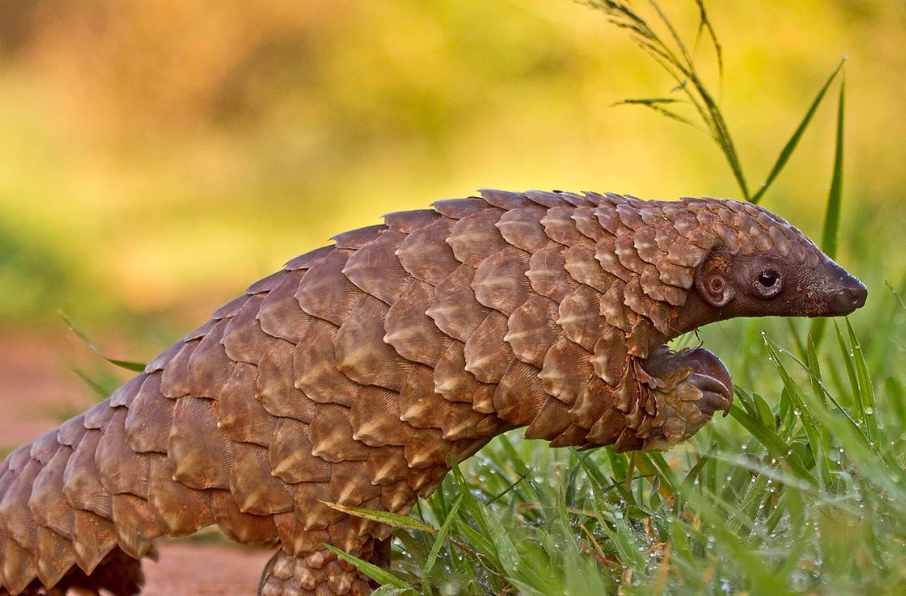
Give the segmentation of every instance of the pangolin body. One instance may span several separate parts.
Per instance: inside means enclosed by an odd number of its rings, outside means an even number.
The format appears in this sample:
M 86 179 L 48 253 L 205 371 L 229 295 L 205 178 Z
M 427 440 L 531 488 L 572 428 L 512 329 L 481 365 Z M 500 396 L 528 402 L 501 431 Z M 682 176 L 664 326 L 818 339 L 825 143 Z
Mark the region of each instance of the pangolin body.
M 712 199 L 649 202 L 612 194 L 485 191 L 478 197 L 437 201 L 433 209 L 393 213 L 381 224 L 337 235 L 335 244 L 301 255 L 218 310 L 212 319 L 152 360 L 146 369 L 97 406 L 12 453 L 0 467 L 0 593 L 65 593 L 70 586 L 135 594 L 142 583 L 138 560 L 150 553 L 155 537 L 188 535 L 215 523 L 228 537 L 243 543 L 279 541 L 281 549 L 267 571 L 262 594 L 360 595 L 371 591 L 367 581 L 321 546 L 326 543 L 382 565 L 389 561 L 389 528 L 330 508 L 330 503 L 406 513 L 439 485 L 453 459 L 463 461 L 504 430 L 526 426 L 526 435 L 559 446 L 613 445 L 620 450 L 664 447 L 692 435 L 733 397 L 728 375 L 716 358 L 702 350 L 673 354 L 663 342 L 715 319 L 758 314 L 833 314 L 860 306 L 853 289 L 845 306 L 837 295 L 846 274 L 787 222 L 752 204 Z M 757 259 L 766 254 L 784 265 L 783 275 L 800 281 L 820 270 L 826 284 L 811 305 L 758 310 L 742 292 L 726 303 L 714 276 L 727 275 L 727 259 Z

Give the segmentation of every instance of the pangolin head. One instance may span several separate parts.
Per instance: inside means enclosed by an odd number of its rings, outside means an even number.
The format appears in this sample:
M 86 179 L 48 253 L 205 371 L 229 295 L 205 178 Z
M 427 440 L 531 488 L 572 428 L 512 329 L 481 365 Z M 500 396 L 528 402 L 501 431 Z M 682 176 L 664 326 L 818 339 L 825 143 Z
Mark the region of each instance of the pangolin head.
M 702 301 L 712 309 L 716 319 L 744 316 L 844 316 L 863 306 L 867 297 L 866 287 L 826 255 L 808 238 L 781 218 L 758 206 L 726 200 L 702 199 L 702 204 L 715 216 L 711 224 L 714 242 L 695 272 L 695 290 Z

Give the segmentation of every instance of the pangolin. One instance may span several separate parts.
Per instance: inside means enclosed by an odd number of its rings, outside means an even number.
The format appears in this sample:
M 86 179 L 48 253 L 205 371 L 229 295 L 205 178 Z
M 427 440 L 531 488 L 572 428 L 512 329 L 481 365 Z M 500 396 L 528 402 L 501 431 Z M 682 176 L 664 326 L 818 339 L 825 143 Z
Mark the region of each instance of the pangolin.
M 754 204 L 706 198 L 651 202 L 614 194 L 483 190 L 478 197 L 438 201 L 431 209 L 390 213 L 383 224 L 338 234 L 333 244 L 299 256 L 216 311 L 212 319 L 154 358 L 143 371 L 93 408 L 9 455 L 0 468 L 0 594 L 65 594 L 69 587 L 131 596 L 141 590 L 140 558 L 151 554 L 157 536 L 185 536 L 212 524 L 237 542 L 280 544 L 259 589 L 266 596 L 367 594 L 372 590 L 366 578 L 322 546 L 327 543 L 382 566 L 389 564 L 390 528 L 331 508 L 332 504 L 406 513 L 439 485 L 453 461 L 464 461 L 501 432 L 524 426 L 527 438 L 548 440 L 552 446 L 613 446 L 616 451 L 666 448 L 694 434 L 719 410 L 728 411 L 733 393 L 729 373 L 715 356 L 700 348 L 673 353 L 665 342 L 708 323 L 740 316 L 832 316 L 848 314 L 865 303 L 867 290 L 786 221 Z

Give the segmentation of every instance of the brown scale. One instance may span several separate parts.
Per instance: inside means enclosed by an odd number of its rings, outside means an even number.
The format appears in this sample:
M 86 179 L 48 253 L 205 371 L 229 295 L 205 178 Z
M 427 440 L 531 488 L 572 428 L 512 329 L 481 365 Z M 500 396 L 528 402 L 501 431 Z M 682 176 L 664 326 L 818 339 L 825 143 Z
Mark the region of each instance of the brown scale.
M 440 214 L 436 211 L 431 209 L 419 209 L 421 210 L 401 211 L 389 213 L 383 216 L 384 224 L 391 230 L 408 234 L 427 226 L 441 218 Z
M 212 400 L 192 397 L 184 397 L 179 400 L 176 408 L 173 426 L 169 438 L 167 453 L 173 474 L 173 478 L 191 488 L 200 489 L 228 489 L 233 446 L 228 436 L 219 428 L 215 404 Z
M 73 452 L 72 448 L 62 444 L 51 460 L 44 466 L 35 479 L 32 488 L 32 492 L 29 501 L 29 508 L 39 525 L 50 529 L 62 536 L 71 538 L 73 521 L 71 507 L 63 494 L 63 474 L 69 459 Z
M 143 498 L 147 497 L 148 458 L 144 454 L 132 450 L 127 443 L 125 421 L 128 414 L 126 408 L 115 408 L 116 413 L 107 426 L 98 444 L 95 457 L 99 476 L 104 489 L 112 495 L 129 493 Z
M 552 243 L 532 254 L 528 270 L 526 274 L 534 291 L 559 303 L 576 288 L 578 283 L 584 283 L 566 271 L 567 248 L 556 243 Z
M 478 381 L 473 374 L 465 370 L 466 365 L 464 344 L 458 341 L 453 341 L 433 369 L 433 376 L 430 380 L 434 390 L 449 401 L 474 403 L 476 394 L 482 390 L 483 384 Z
M 492 311 L 465 344 L 464 351 L 466 365 L 465 370 L 472 374 L 482 383 L 495 384 L 499 382 L 513 358 L 513 354 L 509 345 L 503 340 L 508 331 L 508 318 L 499 312 Z
M 568 339 L 589 351 L 593 350 L 595 344 L 602 334 L 607 325 L 606 318 L 600 313 L 600 293 L 590 286 L 581 285 L 561 302 L 558 309 L 556 324 L 562 329 L 564 334 Z
M 309 435 L 309 424 L 289 418 L 281 418 L 277 424 L 273 440 L 268 453 L 272 472 L 277 477 L 290 484 L 296 484 L 302 482 L 329 482 L 332 467 L 330 463 L 312 454 L 312 447 Z
M 552 244 L 552 240 L 546 235 L 541 222 L 548 210 L 540 205 L 531 206 L 512 210 L 505 212 L 498 221 L 496 226 L 505 240 L 510 244 L 531 254 L 535 253 Z
M 333 403 L 349 407 L 360 386 L 337 370 L 337 356 L 334 346 L 337 340 L 339 328 L 331 323 L 319 319 L 312 321 L 302 339 L 293 351 L 294 386 L 309 399 L 319 403 Z M 293 395 L 283 395 L 282 399 L 299 399 Z
M 217 310 L 211 319 L 159 355 L 107 400 L 9 457 L 0 466 L 0 589 L 17 595 L 37 580 L 48 588 L 132 557 L 144 557 L 158 535 L 183 536 L 215 523 L 231 539 L 247 543 L 280 542 L 282 549 L 264 575 L 263 595 L 368 594 L 368 581 L 320 546 L 326 542 L 386 566 L 389 527 L 337 511 L 332 505 L 368 507 L 406 514 L 440 484 L 452 460 L 468 458 L 499 432 L 526 425 L 526 437 L 549 439 L 553 446 L 613 444 L 618 451 L 673 444 L 691 435 L 709 419 L 695 405 L 702 394 L 688 382 L 689 369 L 648 376 L 645 363 L 664 361 L 663 342 L 683 327 L 677 317 L 693 287 L 695 271 L 716 243 L 743 254 L 769 249 L 814 266 L 823 258 L 817 248 L 782 220 L 755 206 L 711 199 L 648 203 L 628 196 L 531 191 L 523 193 L 483 190 L 480 197 L 437 201 L 431 209 L 387 214 L 384 224 L 336 235 L 335 244 L 304 253 Z
M 189 394 L 188 375 L 188 367 L 189 361 L 192 355 L 197 348 L 200 342 L 196 340 L 194 341 L 186 342 L 176 356 L 168 362 L 162 374 L 160 389 L 163 395 L 168 398 L 175 399 Z
M 417 279 L 436 286 L 459 266 L 452 249 L 447 242 L 455 224 L 455 219 L 441 218 L 432 223 L 412 232 L 401 242 L 396 251 L 397 258 L 408 274 Z
M 272 291 L 281 284 L 284 278 L 288 275 L 288 271 L 284 268 L 253 283 L 246 289 L 246 294 L 252 296 L 266 294 Z
M 435 292 L 434 287 L 425 282 L 416 280 L 405 295 L 403 300 L 399 300 L 391 307 L 386 316 L 384 341 L 392 346 L 400 356 L 410 361 L 434 367 L 453 340 L 439 330 L 427 313 L 428 308 L 433 304 Z
M 336 340 L 335 347 L 337 362 L 337 370 L 344 374 L 353 382 L 366 385 L 376 385 L 397 391 L 402 388 L 412 363 L 399 355 L 395 349 L 383 340 L 385 333 L 385 319 L 389 308 L 377 298 L 367 295 L 359 301 L 339 330 Z
M 302 279 L 295 293 L 295 297 L 304 312 L 310 315 L 330 322 L 337 326 L 340 326 L 361 296 L 361 292 L 342 272 L 352 251 L 338 249 L 333 251 L 311 268 Z
M 238 313 L 231 319 L 224 331 L 222 342 L 226 354 L 230 360 L 239 363 L 257 364 L 275 338 L 263 331 L 257 317 L 266 294 L 256 294 L 249 299 Z
M 279 285 L 267 295 L 260 307 L 256 316 L 263 332 L 272 337 L 281 339 L 296 344 L 301 340 L 302 334 L 311 320 L 310 316 L 305 316 L 295 296 L 307 270 L 291 271 L 284 277 Z
M 362 388 L 352 406 L 349 416 L 350 423 L 353 430 L 353 438 L 357 441 L 372 447 L 379 447 L 391 445 L 405 445 L 405 440 L 408 434 L 409 427 L 401 414 L 401 398 L 399 393 L 381 387 L 368 385 Z
M 148 505 L 157 525 L 169 536 L 187 536 L 215 523 L 212 505 L 213 491 L 192 489 L 174 480 L 166 457 L 161 454 L 150 454 L 148 484 L 149 492 Z
M 508 247 L 485 259 L 476 270 L 471 286 L 477 300 L 483 305 L 509 316 L 517 308 L 524 303 L 531 291 L 529 280 L 526 276 L 530 263 L 530 254 L 523 250 L 512 247 Z
M 471 287 L 476 271 L 468 265 L 461 265 L 435 287 L 435 297 L 431 306 L 426 313 L 443 333 L 462 342 L 466 342 L 488 316 L 490 309 L 478 302 Z
M 573 403 L 579 393 L 595 374 L 592 362 L 593 354 L 574 342 L 563 337 L 546 352 L 539 376 L 545 392 L 569 405 Z
M 315 402 L 303 393 L 296 385 L 294 366 L 295 354 L 299 347 L 286 341 L 278 340 L 273 343 L 258 365 L 258 377 L 255 397 L 269 414 L 276 417 L 286 417 L 310 423 L 314 414 Z
M 394 304 L 406 291 L 413 280 L 404 269 L 395 253 L 406 234 L 390 230 L 384 232 L 376 239 L 360 248 L 347 262 L 342 273 L 359 288 L 389 305 Z
M 128 407 L 128 412 L 124 424 L 124 429 L 129 447 L 134 451 L 140 453 L 154 452 L 166 454 L 170 431 L 172 427 L 175 414 L 176 404 L 174 400 L 166 398 L 161 391 L 162 374 L 158 371 L 145 379 L 136 395 Z
M 117 544 L 125 553 L 134 558 L 140 559 L 150 550 L 153 540 L 162 534 L 162 531 L 157 525 L 146 501 L 134 495 L 126 494 L 117 494 L 112 497 L 113 521 L 114 528 L 117 538 Z
M 496 224 L 505 211 L 497 208 L 488 208 L 459 220 L 446 240 L 452 249 L 457 260 L 473 268 L 480 266 L 485 259 L 509 246 L 496 228 Z
M 188 387 L 190 396 L 201 398 L 218 399 L 223 386 L 229 378 L 236 363 L 230 359 L 222 342 L 223 334 L 230 323 L 230 319 L 225 319 L 218 322 L 215 326 L 202 340 L 189 359 L 188 364 Z
M 579 232 L 574 216 L 576 210 L 566 207 L 556 207 L 548 210 L 546 215 L 539 221 L 544 228 L 545 233 L 549 238 L 555 242 L 571 247 L 581 242 L 589 240 L 588 238 Z
M 256 397 L 257 385 L 259 373 L 257 367 L 240 361 L 233 369 L 233 373 L 222 390 L 220 398 L 215 405 L 218 418 L 218 427 L 223 430 L 232 441 L 251 443 L 266 447 L 271 443 L 278 420 L 270 414 Z
M 234 443 L 229 489 L 241 510 L 254 515 L 266 515 L 290 511 L 293 507 L 293 494 L 291 488 L 281 479 L 273 475 L 269 460 L 269 453 L 267 448 L 249 443 Z
M 517 358 L 538 368 L 542 366 L 545 355 L 551 347 L 562 336 L 563 330 L 557 325 L 558 315 L 558 305 L 550 299 L 536 295 L 526 301 L 512 313 L 508 321 L 508 332 L 503 339 L 510 345 Z
M 289 271 L 296 271 L 309 269 L 319 262 L 334 250 L 334 246 L 325 246 L 307 252 L 292 259 L 285 264 L 284 270 Z
M 153 373 L 161 371 L 169 360 L 177 354 L 182 345 L 180 341 L 173 346 L 180 348 L 175 350 L 171 348 L 165 351 L 166 358 L 154 359 L 158 361 L 149 363 L 143 374 L 137 375 L 125 383 L 112 394 L 110 398 L 110 406 L 117 407 L 121 406 L 130 407 L 144 383 Z

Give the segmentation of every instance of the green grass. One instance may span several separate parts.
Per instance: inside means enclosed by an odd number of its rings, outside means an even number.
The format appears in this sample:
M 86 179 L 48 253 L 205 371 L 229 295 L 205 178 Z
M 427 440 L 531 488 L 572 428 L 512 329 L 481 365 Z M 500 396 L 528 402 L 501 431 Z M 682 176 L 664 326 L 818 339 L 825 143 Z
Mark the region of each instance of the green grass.
M 593 595 L 608 594 L 906 594 L 906 417 L 904 369 L 906 307 L 900 293 L 888 284 L 884 292 L 873 291 L 866 312 L 854 316 L 873 325 L 861 342 L 850 321 L 733 321 L 702 330 L 705 344 L 725 358 L 737 382 L 737 398 L 729 418 L 714 420 L 694 438 L 670 453 L 614 454 L 610 448 L 588 451 L 550 449 L 545 443 L 520 439 L 519 430 L 499 438 L 447 478 L 439 490 L 413 513 L 418 522 L 385 514 L 379 519 L 397 527 L 398 556 L 393 575 L 375 574 L 382 594 L 462 594 Z M 673 120 L 700 126 L 715 140 L 745 198 L 758 202 L 787 163 L 843 65 L 834 68 L 757 192 L 751 193 L 721 108 L 701 76 L 690 51 L 663 11 L 651 2 L 654 26 L 627 3 L 592 0 L 587 4 L 600 10 L 664 68 L 676 84 L 675 96 L 621 102 L 649 107 Z M 843 189 L 844 85 L 839 85 L 833 170 L 821 247 L 836 255 Z M 701 1 L 696 3 L 700 10 L 699 37 L 708 36 L 722 75 L 721 46 Z M 685 105 L 691 116 L 675 111 Z

